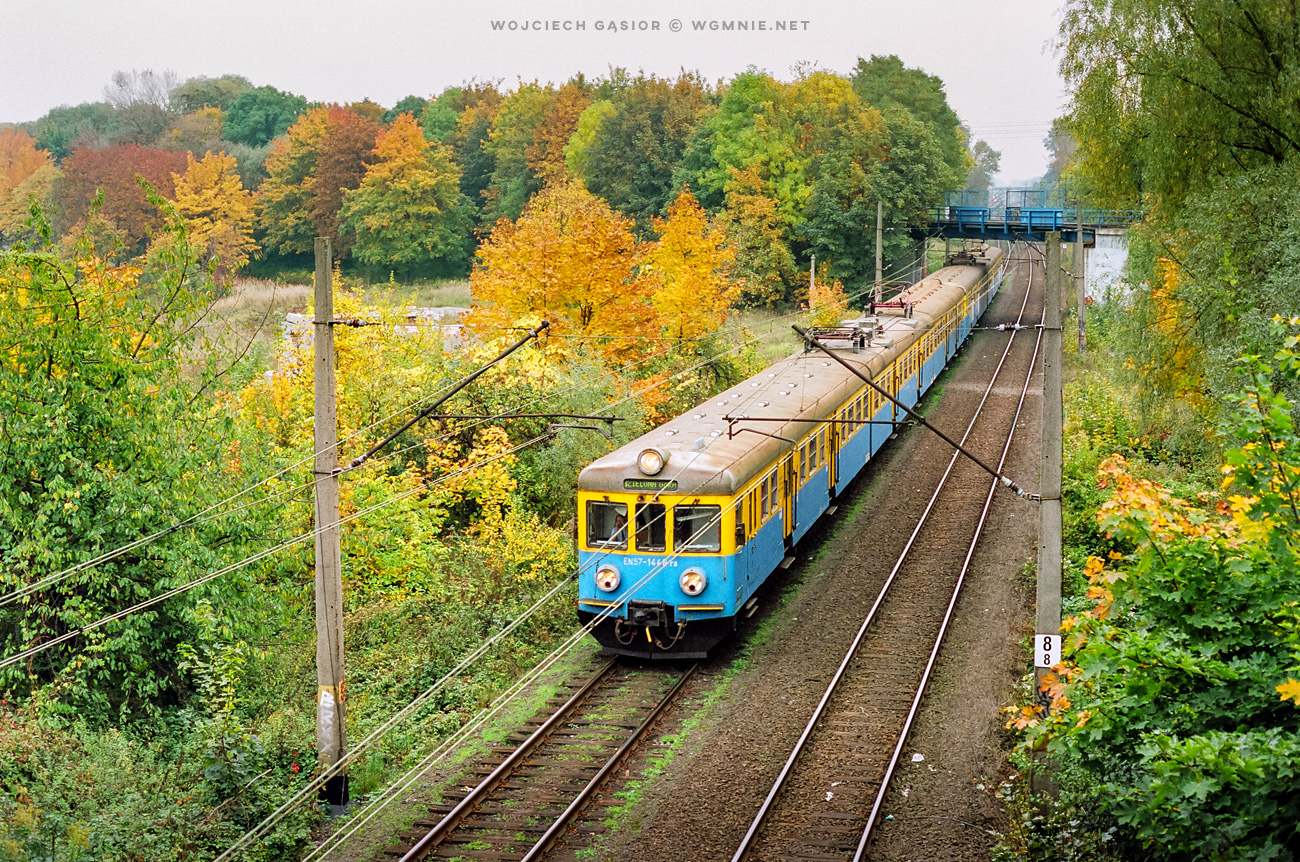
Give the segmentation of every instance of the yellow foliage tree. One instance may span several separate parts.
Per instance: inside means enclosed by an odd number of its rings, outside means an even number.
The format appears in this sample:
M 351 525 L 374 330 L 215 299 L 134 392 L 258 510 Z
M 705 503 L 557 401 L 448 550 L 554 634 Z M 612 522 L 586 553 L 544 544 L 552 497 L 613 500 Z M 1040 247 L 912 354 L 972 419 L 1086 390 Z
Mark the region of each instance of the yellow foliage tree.
M 719 226 L 711 224 L 704 210 L 689 192 L 683 191 L 669 208 L 667 219 L 654 219 L 655 230 L 660 234 L 659 241 L 646 245 L 640 275 L 652 281 L 651 303 L 660 320 L 661 330 L 665 336 L 686 340 L 712 332 L 724 323 L 728 312 L 741 287 L 730 278 L 730 270 L 736 254 L 726 243 L 726 232 Z
M 818 326 L 836 326 L 846 317 L 849 304 L 842 284 L 838 279 L 828 280 L 824 271 L 811 286 L 809 293 L 809 311 L 811 322 Z
M 631 230 L 632 221 L 614 212 L 607 203 L 586 191 L 578 182 L 566 178 L 537 193 L 516 222 L 500 219 L 487 242 L 480 247 L 471 283 L 475 306 L 466 320 L 482 337 L 495 340 L 518 337 L 517 327 L 551 321 L 547 344 L 551 353 L 576 353 L 592 345 L 609 360 L 624 358 L 645 345 L 637 337 L 657 331 L 655 314 L 649 297 L 653 282 L 636 274 L 641 252 Z
M 191 242 L 203 249 L 204 259 L 218 261 L 217 278 L 228 283 L 235 271 L 248 262 L 250 255 L 259 248 L 252 236 L 253 208 L 251 195 L 244 188 L 237 172 L 237 161 L 229 155 L 209 152 L 199 161 L 190 153 L 185 174 L 173 174 L 177 209 L 187 223 Z

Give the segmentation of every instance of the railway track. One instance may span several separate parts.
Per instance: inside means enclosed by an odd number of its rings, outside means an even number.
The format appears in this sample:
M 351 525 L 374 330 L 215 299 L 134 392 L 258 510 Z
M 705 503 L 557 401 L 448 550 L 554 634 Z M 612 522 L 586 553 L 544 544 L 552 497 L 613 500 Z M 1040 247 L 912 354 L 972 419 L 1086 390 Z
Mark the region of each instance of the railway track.
M 817 706 L 733 856 L 732 860 L 860 860 L 865 858 L 874 825 L 878 822 L 893 773 L 902 755 L 992 503 L 996 482 L 954 453 L 916 525 Z M 961 442 L 989 460 L 997 457 L 1000 472 L 1007 458 L 1031 380 L 1041 338 L 1041 325 L 1036 337 L 1020 338 L 1014 329 Z M 983 409 L 1004 390 L 998 380 L 1009 378 L 1019 385 L 1017 408 L 989 418 Z M 1034 293 L 1041 307 L 1041 283 L 1036 293 L 1032 267 L 1016 323 L 1022 324 Z M 925 530 L 932 518 L 939 525 L 973 524 L 966 540 L 945 529 Z
M 547 858 L 562 842 L 629 755 L 645 737 L 697 669 L 673 670 L 627 667 L 611 659 L 586 682 L 570 685 L 548 703 L 551 713 L 533 718 L 473 770 L 473 776 L 445 795 L 442 804 L 430 808 L 430 817 L 417 821 L 403 844 L 385 850 L 386 858 L 403 862 L 440 859 L 477 859 L 528 862 Z

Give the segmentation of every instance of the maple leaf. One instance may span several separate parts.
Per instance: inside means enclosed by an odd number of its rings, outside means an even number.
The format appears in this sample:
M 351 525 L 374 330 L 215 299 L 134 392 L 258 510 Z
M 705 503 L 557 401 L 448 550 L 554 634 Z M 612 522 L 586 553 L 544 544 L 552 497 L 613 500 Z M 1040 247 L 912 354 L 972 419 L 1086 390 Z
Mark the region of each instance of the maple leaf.
M 1300 680 L 1288 677 L 1287 681 L 1275 687 L 1279 693 L 1282 700 L 1293 700 L 1300 707 Z

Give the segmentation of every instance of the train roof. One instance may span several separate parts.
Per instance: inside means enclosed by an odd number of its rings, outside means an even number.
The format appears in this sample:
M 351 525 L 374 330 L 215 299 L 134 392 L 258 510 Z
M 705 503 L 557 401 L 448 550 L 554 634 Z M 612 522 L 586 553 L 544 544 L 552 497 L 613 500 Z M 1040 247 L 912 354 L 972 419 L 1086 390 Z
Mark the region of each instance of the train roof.
M 588 465 L 577 480 L 580 491 L 627 491 L 624 480 L 676 480 L 676 488 L 666 493 L 685 496 L 732 495 L 769 467 L 865 384 L 854 374 L 820 351 L 795 353 Z M 914 303 L 912 317 L 882 316 L 871 319 L 876 335 L 861 349 L 834 349 L 835 355 L 873 380 L 974 285 L 1001 253 L 992 248 L 980 265 L 945 267 L 904 292 L 903 298 Z M 653 446 L 668 456 L 662 471 L 653 477 L 645 477 L 636 466 L 639 453 Z M 730 421 L 724 416 L 787 421 Z

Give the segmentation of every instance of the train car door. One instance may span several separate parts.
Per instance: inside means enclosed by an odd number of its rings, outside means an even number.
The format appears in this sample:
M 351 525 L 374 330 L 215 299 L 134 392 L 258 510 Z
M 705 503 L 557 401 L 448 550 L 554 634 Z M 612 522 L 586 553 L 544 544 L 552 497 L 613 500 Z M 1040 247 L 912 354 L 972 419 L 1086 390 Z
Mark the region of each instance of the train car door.
M 734 510 L 736 551 L 733 557 L 734 567 L 735 594 L 738 602 L 742 600 L 753 572 L 752 559 L 754 555 L 754 546 L 748 544 L 753 537 L 753 522 L 757 522 L 757 513 L 754 507 L 755 493 L 749 492 L 740 498 Z
M 828 457 L 828 470 L 829 492 L 831 499 L 835 496 L 840 473 L 840 450 L 842 422 L 832 420 L 829 424 Z M 844 414 L 840 414 L 842 419 Z
M 784 527 L 784 536 L 788 540 L 797 525 L 795 482 L 795 473 L 794 456 L 792 452 L 784 461 L 780 472 L 781 502 L 785 512 Z

